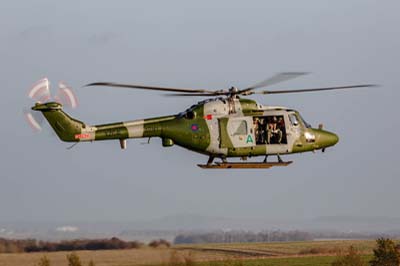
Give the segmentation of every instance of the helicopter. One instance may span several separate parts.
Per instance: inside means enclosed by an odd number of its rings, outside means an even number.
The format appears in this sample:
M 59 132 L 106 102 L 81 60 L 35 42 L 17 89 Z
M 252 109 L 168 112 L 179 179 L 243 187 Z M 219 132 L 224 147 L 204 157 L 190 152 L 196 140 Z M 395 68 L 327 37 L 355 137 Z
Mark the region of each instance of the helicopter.
M 42 103 L 38 101 L 31 110 L 40 111 L 62 141 L 75 143 L 108 140 L 119 140 L 121 149 L 127 149 L 127 139 L 134 138 L 149 138 L 157 137 L 161 138 L 163 148 L 177 145 L 192 151 L 208 156 L 207 164 L 197 164 L 202 168 L 220 169 L 233 168 L 269 168 L 275 166 L 287 166 L 293 161 L 283 161 L 280 155 L 308 152 L 313 152 L 317 150 L 324 152 L 326 148 L 333 146 L 340 140 L 335 133 L 325 130 L 321 124 L 316 128 L 311 127 L 300 114 L 297 110 L 285 107 L 266 106 L 245 97 L 256 94 L 267 95 L 352 89 L 376 86 L 371 84 L 316 88 L 281 90 L 256 90 L 307 74 L 306 72 L 282 72 L 252 86 L 242 89 L 235 87 L 218 90 L 173 88 L 104 82 L 96 82 L 85 85 L 84 87 L 103 86 L 117 88 L 123 88 L 149 90 L 168 92 L 168 96 L 196 96 L 208 98 L 193 105 L 184 111 L 177 114 L 130 121 L 96 125 L 92 126 L 71 117 L 63 111 L 62 104 L 56 101 Z M 248 162 L 247 158 L 263 156 L 265 160 L 258 162 Z M 238 157 L 243 160 L 237 162 L 228 162 L 227 158 Z M 268 161 L 268 156 L 277 156 L 277 161 Z

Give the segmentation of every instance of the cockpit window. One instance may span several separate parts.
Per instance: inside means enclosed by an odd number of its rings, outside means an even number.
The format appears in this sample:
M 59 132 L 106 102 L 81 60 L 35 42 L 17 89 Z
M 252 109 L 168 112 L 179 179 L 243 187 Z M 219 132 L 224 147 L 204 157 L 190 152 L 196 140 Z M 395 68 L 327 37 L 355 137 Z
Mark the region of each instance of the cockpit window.
M 305 121 L 303 117 L 299 114 L 300 117 L 302 121 L 305 126 L 305 127 L 310 128 L 311 128 L 311 125 Z
M 293 114 L 289 114 L 289 119 L 292 125 L 294 126 L 298 126 L 299 122 L 297 117 L 296 114 L 292 113 Z
M 305 121 L 303 117 L 298 113 L 289 113 L 288 116 L 290 121 L 292 125 L 293 126 L 297 126 L 301 123 L 300 122 L 307 128 L 311 128 L 311 125 Z

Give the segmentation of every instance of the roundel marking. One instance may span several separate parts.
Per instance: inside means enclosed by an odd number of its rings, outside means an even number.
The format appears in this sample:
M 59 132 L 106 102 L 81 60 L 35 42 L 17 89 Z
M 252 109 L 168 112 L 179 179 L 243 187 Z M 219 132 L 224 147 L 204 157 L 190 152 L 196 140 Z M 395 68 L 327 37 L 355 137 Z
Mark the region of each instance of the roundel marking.
M 191 130 L 194 132 L 198 131 L 199 129 L 199 128 L 198 124 L 192 124 L 191 126 Z

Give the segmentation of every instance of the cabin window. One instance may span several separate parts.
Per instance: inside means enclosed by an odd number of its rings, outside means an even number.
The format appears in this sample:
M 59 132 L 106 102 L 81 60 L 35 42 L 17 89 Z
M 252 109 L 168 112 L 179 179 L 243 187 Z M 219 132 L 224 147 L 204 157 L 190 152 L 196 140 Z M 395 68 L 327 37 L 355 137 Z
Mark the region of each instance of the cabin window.
M 256 140 L 256 144 L 287 144 L 286 128 L 285 124 L 284 115 L 272 115 L 271 116 L 267 116 L 253 117 L 253 121 L 254 129 Z
M 233 133 L 234 131 L 233 136 L 240 135 L 247 135 L 247 124 L 245 120 L 241 120 L 243 121 L 233 121 L 232 123 Z
M 191 120 L 195 118 L 196 116 L 195 112 L 193 111 L 188 111 L 187 113 L 186 111 L 185 118 Z

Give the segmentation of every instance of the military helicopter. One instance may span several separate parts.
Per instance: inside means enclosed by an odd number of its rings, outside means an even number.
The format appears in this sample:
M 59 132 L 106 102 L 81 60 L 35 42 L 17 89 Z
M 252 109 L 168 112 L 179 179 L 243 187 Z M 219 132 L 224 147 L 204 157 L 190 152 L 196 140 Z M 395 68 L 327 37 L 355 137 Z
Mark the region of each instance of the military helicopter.
M 189 96 L 212 97 L 195 104 L 186 110 L 177 114 L 152 118 L 90 126 L 71 117 L 62 110 L 62 104 L 55 102 L 37 103 L 31 108 L 42 113 L 61 140 L 67 142 L 88 142 L 104 140 L 119 140 L 121 149 L 126 149 L 128 138 L 146 138 L 161 137 L 163 147 L 169 147 L 175 144 L 189 150 L 210 156 L 206 164 L 198 164 L 199 167 L 219 169 L 226 168 L 269 168 L 275 166 L 288 166 L 292 161 L 282 161 L 281 155 L 320 150 L 324 151 L 337 143 L 339 139 L 337 135 L 331 132 L 324 130 L 322 124 L 317 128 L 312 128 L 302 117 L 298 111 L 290 108 L 282 107 L 264 106 L 253 100 L 241 97 L 256 94 L 268 95 L 277 94 L 298 93 L 372 87 L 372 84 L 290 90 L 271 90 L 255 91 L 262 88 L 308 74 L 304 72 L 284 72 L 244 89 L 233 88 L 217 90 L 172 88 L 103 82 L 97 82 L 88 84 L 83 87 L 101 86 L 169 92 L 168 96 Z M 264 160 L 260 162 L 247 162 L 248 157 L 264 156 Z M 237 162 L 227 162 L 229 157 L 239 157 L 243 160 Z M 266 159 L 271 155 L 277 156 L 277 161 L 271 163 Z M 221 161 L 213 162 L 218 157 Z

